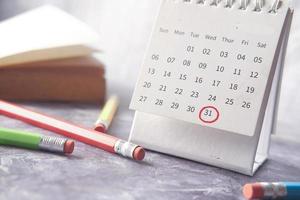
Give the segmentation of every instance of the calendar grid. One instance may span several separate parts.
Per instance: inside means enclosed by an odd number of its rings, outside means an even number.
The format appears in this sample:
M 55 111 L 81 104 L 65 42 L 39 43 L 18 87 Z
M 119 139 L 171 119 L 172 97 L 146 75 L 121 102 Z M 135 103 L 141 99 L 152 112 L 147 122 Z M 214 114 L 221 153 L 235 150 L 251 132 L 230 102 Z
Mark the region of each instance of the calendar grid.
M 262 18 L 254 13 L 250 17 L 238 12 L 228 12 L 221 8 L 209 9 L 202 7 L 187 7 L 183 4 L 176 4 L 172 1 L 162 5 L 159 19 L 154 30 L 149 48 L 145 58 L 141 74 L 132 99 L 131 108 L 141 111 L 173 118 L 250 136 L 254 134 L 259 116 L 263 98 L 266 94 L 266 86 L 272 67 L 272 62 L 276 48 L 276 43 L 279 38 L 279 33 L 274 35 L 272 28 L 276 29 L 276 26 L 269 28 L 254 23 L 248 23 L 250 18 L 252 22 Z M 205 16 L 215 16 L 204 21 L 191 22 L 191 18 L 205 19 Z M 276 24 L 271 15 L 267 14 L 263 17 Z M 259 34 L 262 29 L 267 30 L 267 34 Z M 250 24 L 253 31 L 249 32 Z M 248 24 L 243 24 L 246 20 Z

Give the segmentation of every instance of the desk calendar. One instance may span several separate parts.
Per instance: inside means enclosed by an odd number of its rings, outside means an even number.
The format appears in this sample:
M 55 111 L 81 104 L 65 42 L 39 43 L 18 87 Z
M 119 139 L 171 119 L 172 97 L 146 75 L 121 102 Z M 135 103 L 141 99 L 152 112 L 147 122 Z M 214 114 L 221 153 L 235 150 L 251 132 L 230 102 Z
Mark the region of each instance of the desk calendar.
M 221 0 L 163 0 L 160 9 L 159 13 L 145 57 L 132 99 L 130 107 L 137 111 L 131 135 L 131 139 L 141 143 L 151 149 L 227 168 L 247 174 L 253 174 L 255 158 L 259 146 L 268 146 L 268 140 L 276 111 L 278 90 L 280 83 L 286 45 L 288 38 L 292 14 L 288 1 L 271 0 L 267 1 L 257 0 L 248 1 L 244 0 L 237 1 Z M 230 161 L 225 154 L 233 154 L 223 146 L 230 145 L 233 151 L 238 151 L 238 146 L 247 143 L 244 156 L 250 155 L 251 169 L 245 172 L 237 167 L 234 160 Z M 207 152 L 196 152 L 202 148 L 198 145 L 207 146 L 201 149 Z M 171 150 L 175 144 L 182 147 Z

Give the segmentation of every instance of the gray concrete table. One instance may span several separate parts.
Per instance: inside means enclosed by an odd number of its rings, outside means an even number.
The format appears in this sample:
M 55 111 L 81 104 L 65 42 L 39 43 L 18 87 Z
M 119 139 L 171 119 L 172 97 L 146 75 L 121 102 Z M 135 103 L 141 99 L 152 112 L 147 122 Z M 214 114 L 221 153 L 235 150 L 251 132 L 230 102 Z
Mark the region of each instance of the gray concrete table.
M 228 200 L 243 199 L 241 195 L 241 188 L 244 183 L 256 181 L 300 181 L 300 143 L 273 138 L 270 159 L 258 172 L 254 177 L 250 177 L 202 164 L 152 152 L 148 152 L 144 163 L 133 162 L 78 142 L 74 154 L 68 157 L 58 155 L 0 146 L 0 200 L 55 200 L 68 199 L 72 200 L 81 199 L 87 200 L 92 199 L 161 199 Z M 107 54 L 103 56 L 107 64 L 107 79 L 118 80 L 120 85 L 128 84 L 132 90 L 137 77 L 138 72 L 159 4 L 159 0 L 132 0 L 128 1 L 92 0 L 65 1 L 49 0 L 40 1 L 32 0 L 0 0 L 0 18 L 10 16 L 46 2 L 56 5 L 68 11 L 88 23 L 98 31 L 103 39 L 103 48 Z M 292 31 L 291 50 L 288 61 L 288 66 L 284 80 L 283 95 L 281 103 L 281 120 L 280 133 L 285 136 L 290 132 L 294 134 L 293 139 L 300 133 L 299 124 L 299 103 L 300 95 L 298 91 L 299 85 L 299 66 L 298 51 L 300 47 L 298 37 L 299 23 L 294 23 L 294 31 Z M 98 114 L 98 105 L 48 103 L 40 104 L 32 103 L 25 105 L 44 112 L 50 115 L 59 116 L 75 123 L 79 123 L 91 128 Z M 128 100 L 123 105 L 114 122 L 110 132 L 124 139 L 128 137 L 133 116 L 133 112 L 127 110 Z M 54 134 L 8 118 L 0 116 L 0 126 L 38 132 L 45 134 L 54 135 Z M 126 88 L 122 88 L 124 95 L 128 98 L 130 92 Z M 297 8 L 300 7 L 299 1 L 295 1 Z M 295 21 L 300 19 L 296 12 Z
M 258 172 L 253 178 L 225 170 L 186 160 L 152 152 L 148 152 L 144 162 L 135 162 L 106 152 L 78 142 L 74 154 L 68 157 L 59 155 L 7 147 L 0 147 L 0 200 L 6 200 L 43 200 L 82 199 L 86 200 L 93 199 L 179 199 L 208 200 L 243 199 L 241 192 L 242 185 L 248 182 L 261 181 L 300 181 L 300 159 L 299 155 L 300 143 L 286 141 L 273 137 L 270 159 Z M 87 127 L 91 127 L 98 114 L 98 105 L 92 105 L 52 103 L 32 103 L 25 106 L 56 116 L 60 116 L 73 122 L 82 124 Z M 133 112 L 127 110 L 126 106 L 122 106 L 111 128 L 111 132 L 122 138 L 128 138 Z M 54 134 L 31 126 L 15 120 L 0 116 L 0 126 L 38 132 L 45 134 L 54 135 Z

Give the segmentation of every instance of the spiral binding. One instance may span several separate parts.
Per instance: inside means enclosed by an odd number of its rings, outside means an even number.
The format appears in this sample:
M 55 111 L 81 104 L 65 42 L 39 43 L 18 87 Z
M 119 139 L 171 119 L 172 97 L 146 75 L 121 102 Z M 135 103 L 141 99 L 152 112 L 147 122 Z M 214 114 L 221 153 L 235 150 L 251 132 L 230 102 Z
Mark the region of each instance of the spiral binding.
M 254 11 L 259 12 L 262 10 L 263 5 L 263 1 L 261 0 L 256 0 L 255 2 L 255 6 Z
M 218 6 L 222 3 L 223 3 L 224 7 L 227 8 L 231 8 L 236 4 L 238 4 L 238 8 L 241 10 L 247 10 L 251 1 L 254 2 L 254 7 L 253 11 L 257 12 L 261 12 L 263 9 L 266 0 L 174 0 L 174 1 L 187 3 L 191 3 L 195 2 L 196 4 L 203 5 Z M 282 0 L 273 0 L 268 12 L 271 13 L 277 13 L 278 9 L 279 9 L 282 2 Z
M 226 0 L 225 4 L 225 8 L 231 8 L 234 2 L 233 0 Z
M 268 12 L 272 13 L 276 13 L 279 7 L 280 1 L 281 0 L 274 0 L 273 4 L 272 5 L 271 10 Z

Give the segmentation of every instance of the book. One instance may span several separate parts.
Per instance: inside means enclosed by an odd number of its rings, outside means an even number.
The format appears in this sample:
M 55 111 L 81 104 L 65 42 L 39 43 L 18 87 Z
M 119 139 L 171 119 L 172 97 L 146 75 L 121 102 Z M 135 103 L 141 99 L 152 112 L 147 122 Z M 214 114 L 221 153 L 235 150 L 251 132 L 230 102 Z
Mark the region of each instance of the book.
M 95 54 L 100 51 L 99 46 L 99 38 L 98 34 L 85 24 L 72 16 L 59 9 L 52 6 L 42 6 L 42 7 L 26 12 L 0 23 L 0 41 L 1 45 L 0 52 L 0 98 L 8 100 L 61 101 L 92 102 L 103 102 L 105 95 L 105 89 L 104 66 Z

